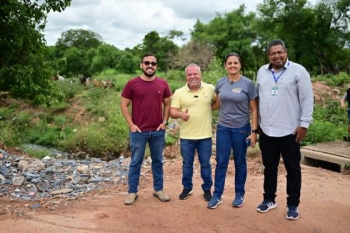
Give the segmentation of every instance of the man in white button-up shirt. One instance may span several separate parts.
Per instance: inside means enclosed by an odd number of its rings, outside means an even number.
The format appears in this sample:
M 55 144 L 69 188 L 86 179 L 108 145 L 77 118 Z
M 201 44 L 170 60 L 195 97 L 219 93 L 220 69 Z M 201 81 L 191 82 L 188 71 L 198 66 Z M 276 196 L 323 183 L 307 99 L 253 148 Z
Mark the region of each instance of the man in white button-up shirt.
M 312 86 L 309 74 L 303 66 L 288 60 L 286 47 L 282 40 L 272 40 L 268 46 L 267 53 L 270 63 L 261 67 L 258 72 L 257 79 L 257 86 L 259 93 L 259 115 L 261 134 L 259 139 L 264 168 L 264 197 L 263 202 L 256 208 L 260 212 L 266 212 L 277 207 L 277 204 L 275 200 L 277 187 L 277 178 L 280 156 L 281 154 L 287 171 L 287 211 L 286 218 L 295 220 L 299 217 L 298 208 L 300 200 L 301 181 L 300 152 L 300 143 L 306 135 L 307 129 L 312 121 L 313 105 L 313 95 Z

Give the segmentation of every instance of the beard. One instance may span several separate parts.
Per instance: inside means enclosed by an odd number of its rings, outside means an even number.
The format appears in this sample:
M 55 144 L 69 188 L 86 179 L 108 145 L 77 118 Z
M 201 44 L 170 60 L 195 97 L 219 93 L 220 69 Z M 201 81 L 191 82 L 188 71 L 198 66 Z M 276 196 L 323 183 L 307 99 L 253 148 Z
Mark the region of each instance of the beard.
M 156 71 L 151 68 L 147 68 L 146 70 L 143 70 L 143 73 L 145 76 L 150 78 L 153 77 L 156 72 L 154 72 Z M 153 72 L 148 72 L 148 70 L 151 70 Z

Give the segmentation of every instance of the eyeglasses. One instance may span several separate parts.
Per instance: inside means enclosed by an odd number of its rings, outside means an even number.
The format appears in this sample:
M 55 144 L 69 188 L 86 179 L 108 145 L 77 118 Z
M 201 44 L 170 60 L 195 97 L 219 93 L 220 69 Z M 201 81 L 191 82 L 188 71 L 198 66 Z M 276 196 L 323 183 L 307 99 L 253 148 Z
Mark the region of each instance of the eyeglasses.
M 147 66 L 152 65 L 153 66 L 157 66 L 157 63 L 156 62 L 144 61 L 143 64 Z

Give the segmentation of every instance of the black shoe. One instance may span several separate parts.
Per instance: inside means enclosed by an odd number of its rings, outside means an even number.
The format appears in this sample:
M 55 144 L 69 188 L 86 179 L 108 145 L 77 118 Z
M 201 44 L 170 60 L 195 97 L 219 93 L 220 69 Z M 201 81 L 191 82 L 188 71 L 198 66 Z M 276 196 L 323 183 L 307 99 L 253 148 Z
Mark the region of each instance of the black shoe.
M 210 190 L 204 190 L 204 194 L 203 194 L 205 201 L 209 201 L 208 202 L 212 199 L 212 195 Z
M 179 196 L 180 201 L 181 200 L 184 200 L 188 198 L 192 193 L 193 195 L 193 190 L 187 189 L 184 188 L 182 192 Z
M 346 141 L 350 141 L 350 137 L 344 136 L 343 135 L 343 140 Z

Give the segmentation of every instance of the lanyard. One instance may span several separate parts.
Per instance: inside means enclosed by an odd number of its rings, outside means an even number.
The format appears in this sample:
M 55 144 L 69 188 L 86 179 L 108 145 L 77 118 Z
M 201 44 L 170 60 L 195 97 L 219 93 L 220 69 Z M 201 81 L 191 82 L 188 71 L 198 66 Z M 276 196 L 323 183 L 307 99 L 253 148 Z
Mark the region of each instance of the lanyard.
M 276 78 L 275 73 L 276 72 L 272 71 L 271 72 L 275 81 L 275 84 L 277 84 L 278 79 L 282 76 L 286 69 L 284 69 L 282 73 L 277 77 Z
M 275 84 L 277 84 L 278 79 L 282 76 L 286 69 L 284 66 L 284 69 L 282 73 L 277 77 L 276 78 L 275 73 L 272 69 L 271 72 L 275 81 Z M 289 66 L 290 62 L 288 62 L 287 66 Z

